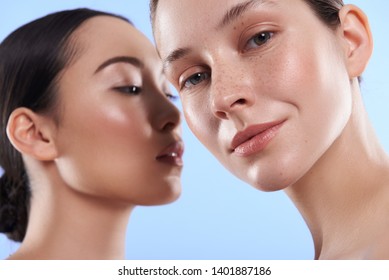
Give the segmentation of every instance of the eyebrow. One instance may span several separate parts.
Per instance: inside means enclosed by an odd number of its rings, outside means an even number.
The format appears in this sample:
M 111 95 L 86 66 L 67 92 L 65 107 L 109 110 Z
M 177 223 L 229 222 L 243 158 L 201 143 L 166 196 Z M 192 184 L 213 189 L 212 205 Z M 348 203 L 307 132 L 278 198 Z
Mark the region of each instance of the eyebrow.
M 251 8 L 268 3 L 270 2 L 266 0 L 250 0 L 236 5 L 229 9 L 225 14 L 220 22 L 217 26 L 218 29 L 225 27 L 225 26 L 230 24 L 235 21 Z
M 240 17 L 251 8 L 261 5 L 271 3 L 267 0 L 250 0 L 236 5 L 231 8 L 225 13 L 220 22 L 217 26 L 217 30 L 222 28 L 236 20 Z M 168 65 L 188 55 L 192 50 L 189 48 L 178 48 L 170 53 L 163 61 L 163 69 L 167 69 Z
M 98 73 L 100 71 L 110 65 L 117 63 L 126 63 L 131 64 L 139 68 L 143 68 L 144 66 L 144 65 L 139 59 L 135 57 L 123 56 L 117 56 L 119 57 L 114 57 L 107 60 L 102 63 L 96 70 L 94 74 Z
M 191 49 L 189 48 L 178 48 L 172 52 L 164 59 L 163 60 L 163 69 L 166 69 L 169 64 L 173 63 L 173 62 L 182 58 L 189 54 L 191 51 Z

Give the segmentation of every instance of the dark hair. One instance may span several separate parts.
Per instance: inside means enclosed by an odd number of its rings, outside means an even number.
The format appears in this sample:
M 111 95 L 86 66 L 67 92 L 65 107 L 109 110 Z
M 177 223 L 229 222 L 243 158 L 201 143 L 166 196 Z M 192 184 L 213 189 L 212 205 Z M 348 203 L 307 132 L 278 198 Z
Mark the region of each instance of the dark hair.
M 307 3 L 320 19 L 330 27 L 336 27 L 340 22 L 338 14 L 341 7 L 344 5 L 343 0 L 302 0 Z M 150 7 L 150 17 L 153 28 L 154 28 L 155 20 L 156 13 L 159 0 L 151 0 L 149 5 Z
M 333 28 L 336 28 L 340 23 L 339 15 L 339 11 L 342 7 L 344 5 L 343 0 L 304 0 L 311 8 L 321 20 L 329 26 Z
M 117 15 L 88 9 L 76 9 L 53 13 L 26 24 L 11 33 L 0 45 L 0 122 L 1 126 L 0 143 L 0 164 L 4 171 L 0 181 L 0 232 L 6 233 L 9 238 L 15 241 L 22 241 L 26 233 L 28 218 L 30 195 L 30 189 L 27 175 L 21 155 L 11 144 L 6 134 L 6 128 L 10 114 L 17 108 L 26 107 L 36 112 L 43 113 L 53 112 L 56 106 L 56 84 L 62 71 L 69 65 L 76 54 L 76 50 L 71 41 L 71 36 L 78 27 L 90 18 L 97 16 L 109 16 L 119 18 L 130 23 L 127 19 Z

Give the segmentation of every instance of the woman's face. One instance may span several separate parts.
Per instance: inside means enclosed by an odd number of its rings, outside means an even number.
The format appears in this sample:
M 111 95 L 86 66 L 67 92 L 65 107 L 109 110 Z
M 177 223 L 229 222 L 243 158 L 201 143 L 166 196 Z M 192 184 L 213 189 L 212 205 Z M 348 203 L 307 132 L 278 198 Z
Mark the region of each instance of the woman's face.
M 203 0 L 193 1 L 159 0 L 155 24 L 155 36 L 168 78 L 179 91 L 187 121 L 192 131 L 226 168 L 243 180 L 260 189 L 269 191 L 285 188 L 300 179 L 328 149 L 341 133 L 351 114 L 351 99 L 350 80 L 345 62 L 344 45 L 337 31 L 331 30 L 317 18 L 303 0 L 252 0 L 230 0 L 222 2 Z
M 169 89 L 162 70 L 162 65 L 154 47 L 147 38 L 132 26 L 124 21 L 116 18 L 105 16 L 98 16 L 87 21 L 72 34 L 77 52 L 73 62 L 65 69 L 58 82 L 59 102 L 59 121 L 56 137 L 59 155 L 56 161 L 62 177 L 70 187 L 85 194 L 140 205 L 162 204 L 175 200 L 180 193 L 180 181 L 183 147 L 179 131 L 180 117 L 179 112 L 169 99 Z

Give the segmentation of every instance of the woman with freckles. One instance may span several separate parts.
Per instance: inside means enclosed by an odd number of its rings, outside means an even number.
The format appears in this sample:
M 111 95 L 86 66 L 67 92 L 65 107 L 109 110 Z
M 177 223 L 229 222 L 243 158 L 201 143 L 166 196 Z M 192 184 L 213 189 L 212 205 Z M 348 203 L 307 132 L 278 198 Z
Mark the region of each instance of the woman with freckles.
M 226 168 L 242 180 L 263 191 L 284 190 L 297 207 L 308 225 L 314 241 L 315 259 L 389 259 L 389 161 L 373 130 L 362 102 L 359 81 L 372 53 L 373 42 L 367 18 L 359 8 L 353 5 L 344 5 L 341 0 L 229 0 L 224 2 L 200 0 L 153 0 L 150 5 L 154 36 L 168 78 L 177 89 L 182 100 L 184 114 L 189 126 L 195 135 Z
M 4 171 L 0 180 L 0 231 L 6 233 L 9 238 L 22 242 L 20 248 L 8 259 L 123 259 L 125 255 L 125 234 L 130 214 L 136 205 L 158 205 L 173 202 L 180 195 L 183 146 L 180 135 L 180 113 L 172 103 L 160 60 L 152 43 L 127 20 L 119 16 L 86 9 L 78 9 L 53 13 L 22 26 L 8 36 L 0 45 L 0 78 L 1 144 L 0 165 Z

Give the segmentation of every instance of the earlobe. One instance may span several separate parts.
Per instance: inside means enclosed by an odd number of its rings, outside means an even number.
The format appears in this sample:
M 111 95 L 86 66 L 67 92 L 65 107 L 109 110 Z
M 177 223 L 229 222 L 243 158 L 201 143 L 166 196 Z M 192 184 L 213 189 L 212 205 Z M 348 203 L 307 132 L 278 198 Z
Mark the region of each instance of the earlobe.
M 350 78 L 355 78 L 361 76 L 367 65 L 373 50 L 373 40 L 367 17 L 366 16 L 361 9 L 353 5 L 345 5 L 339 12 L 339 16 L 341 23 L 341 31 L 346 43 L 346 53 L 347 65 Z
M 20 153 L 28 155 L 38 160 L 44 161 L 53 160 L 56 158 L 57 154 L 56 147 L 52 137 L 53 133 L 52 129 L 45 118 L 35 113 L 29 109 L 21 107 L 14 110 L 9 118 L 7 126 L 7 135 L 14 148 L 20 152 Z

